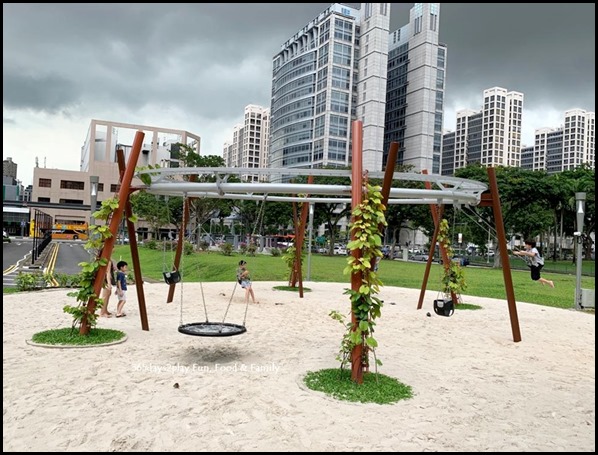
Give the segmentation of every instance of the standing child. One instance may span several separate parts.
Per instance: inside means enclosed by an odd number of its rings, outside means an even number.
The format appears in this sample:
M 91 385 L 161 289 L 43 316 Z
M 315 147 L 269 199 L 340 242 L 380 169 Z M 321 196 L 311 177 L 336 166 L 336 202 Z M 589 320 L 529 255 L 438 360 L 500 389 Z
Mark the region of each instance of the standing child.
M 536 247 L 536 242 L 532 240 L 525 240 L 525 251 L 514 251 L 513 254 L 519 256 L 524 256 L 527 263 L 530 268 L 531 276 L 531 280 L 540 282 L 542 285 L 547 284 L 552 288 L 554 288 L 554 282 L 546 279 L 542 278 L 540 272 L 544 264 L 544 260 Z
M 116 272 L 113 261 L 109 258 L 106 268 L 105 282 L 102 291 L 101 295 L 103 302 L 99 315 L 102 317 L 110 317 L 113 315 L 108 310 L 108 304 L 112 293 L 112 289 L 116 284 Z
M 250 295 L 254 304 L 259 302 L 256 301 L 252 287 L 252 284 L 249 271 L 247 269 L 246 265 L 246 261 L 242 260 L 239 262 L 239 266 L 237 270 L 237 279 L 242 288 L 245 289 L 245 302 L 247 305 Z
M 117 270 L 116 285 L 117 287 L 116 294 L 118 297 L 117 311 L 116 316 L 117 318 L 127 316 L 123 311 L 124 304 L 126 303 L 126 292 L 127 290 L 126 275 L 128 264 L 124 261 L 119 261 L 117 264 Z

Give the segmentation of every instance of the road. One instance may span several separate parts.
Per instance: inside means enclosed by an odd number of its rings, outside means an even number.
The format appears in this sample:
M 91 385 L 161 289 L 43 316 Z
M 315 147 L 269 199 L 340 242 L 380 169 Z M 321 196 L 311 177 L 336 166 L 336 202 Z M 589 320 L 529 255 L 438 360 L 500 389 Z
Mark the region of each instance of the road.
M 32 240 L 28 238 L 21 239 L 13 237 L 11 243 L 3 243 L 3 287 L 11 287 L 15 286 L 15 279 L 20 270 L 29 272 L 34 271 L 27 268 L 31 265 L 31 251 L 33 244 Z M 53 241 L 46 247 L 47 249 L 58 248 L 56 259 L 53 270 L 54 274 L 65 274 L 72 275 L 77 274 L 82 270 L 78 263 L 90 261 L 90 255 L 84 248 L 85 242 L 81 241 Z

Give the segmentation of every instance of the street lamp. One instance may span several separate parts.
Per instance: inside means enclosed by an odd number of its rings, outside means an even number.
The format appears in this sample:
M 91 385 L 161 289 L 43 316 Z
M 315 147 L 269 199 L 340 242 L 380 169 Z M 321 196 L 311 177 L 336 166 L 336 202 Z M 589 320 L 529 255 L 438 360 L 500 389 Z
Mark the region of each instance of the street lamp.
M 99 177 L 91 175 L 90 178 L 90 210 L 91 214 L 90 219 L 90 225 L 95 225 L 95 220 L 93 215 L 97 208 L 97 197 L 98 191 Z
M 577 229 L 574 233 L 576 244 L 576 280 L 575 303 L 575 309 L 582 309 L 582 300 L 581 277 L 582 273 L 583 233 L 585 209 L 586 193 L 584 192 L 575 192 L 576 206 L 576 227 Z

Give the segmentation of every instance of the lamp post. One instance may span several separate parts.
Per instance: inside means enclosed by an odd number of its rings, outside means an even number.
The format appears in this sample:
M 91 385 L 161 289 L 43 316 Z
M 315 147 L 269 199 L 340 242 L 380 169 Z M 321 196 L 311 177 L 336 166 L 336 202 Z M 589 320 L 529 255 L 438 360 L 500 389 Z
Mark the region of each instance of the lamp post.
M 574 233 L 576 244 L 576 280 L 575 303 L 575 309 L 582 309 L 582 301 L 581 278 L 582 273 L 583 233 L 585 209 L 586 193 L 584 192 L 575 192 L 576 206 L 576 230 Z
M 90 220 L 90 225 L 95 225 L 95 220 L 93 215 L 97 208 L 97 196 L 98 192 L 99 176 L 90 175 L 90 213 L 91 211 Z

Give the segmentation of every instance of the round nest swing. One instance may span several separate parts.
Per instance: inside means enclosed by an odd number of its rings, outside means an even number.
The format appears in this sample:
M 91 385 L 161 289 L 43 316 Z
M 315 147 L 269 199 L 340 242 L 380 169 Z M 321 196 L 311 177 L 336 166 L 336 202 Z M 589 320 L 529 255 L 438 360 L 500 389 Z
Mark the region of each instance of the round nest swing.
M 237 324 L 221 322 L 198 322 L 194 323 L 189 323 L 178 326 L 178 331 L 183 334 L 196 336 L 221 337 L 239 335 L 245 333 L 247 329 L 245 326 Z

